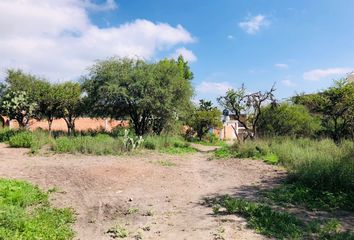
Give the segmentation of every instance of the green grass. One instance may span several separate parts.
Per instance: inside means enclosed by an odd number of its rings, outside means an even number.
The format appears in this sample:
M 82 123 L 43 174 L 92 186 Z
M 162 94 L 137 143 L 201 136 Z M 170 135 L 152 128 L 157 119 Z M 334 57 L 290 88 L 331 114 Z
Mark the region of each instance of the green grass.
M 93 137 L 91 136 L 65 137 L 60 137 L 55 140 L 52 145 L 52 150 L 57 153 L 70 153 L 74 154 L 76 153 L 98 155 L 117 155 L 122 154 L 126 150 L 124 146 L 123 140 L 120 138 L 113 138 L 108 135 L 104 134 L 99 134 Z
M 340 223 L 336 219 L 331 219 L 324 221 L 309 221 L 305 222 L 297 217 L 295 215 L 284 210 L 276 210 L 267 204 L 254 202 L 240 198 L 233 198 L 229 196 L 224 196 L 212 200 L 213 204 L 213 214 L 236 214 L 244 217 L 247 221 L 249 227 L 256 230 L 257 232 L 266 236 L 278 239 L 353 239 L 353 233 L 347 232 L 342 232 Z
M 106 232 L 113 238 L 124 238 L 128 237 L 129 233 L 129 231 L 124 227 L 118 224 L 114 227 L 113 227 Z
M 7 127 L 5 128 L 0 128 L 0 142 L 5 142 L 9 141 L 10 138 L 16 134 L 16 130 L 11 129 Z
M 10 147 L 17 148 L 29 148 L 31 149 L 31 153 L 36 153 L 45 145 L 51 143 L 53 139 L 49 136 L 48 132 L 40 130 L 37 130 L 32 132 L 30 131 L 18 131 L 13 134 L 9 139 L 8 142 L 10 146 Z
M 155 162 L 157 164 L 164 167 L 172 167 L 177 165 L 169 160 L 159 160 Z
M 71 226 L 74 221 L 73 212 L 69 209 L 60 209 L 52 208 L 48 201 L 48 194 L 43 192 L 38 188 L 24 181 L 0 179 L 0 239 L 13 240 L 17 240 L 21 239 L 25 240 L 36 239 L 49 240 L 56 239 L 61 240 L 74 238 L 74 233 Z
M 297 184 L 284 184 L 279 187 L 263 192 L 262 195 L 268 199 L 276 203 L 287 206 L 290 204 L 303 206 L 311 210 L 322 210 L 331 211 L 339 209 L 354 211 L 354 197 L 353 193 L 336 192 L 320 191 L 313 189 Z
M 147 149 L 153 150 L 157 150 L 162 153 L 173 154 L 182 154 L 193 153 L 197 151 L 193 148 L 189 146 L 191 145 L 183 139 L 183 138 L 179 136 L 175 136 L 165 135 L 157 136 L 153 135 L 155 136 L 145 136 L 143 146 Z

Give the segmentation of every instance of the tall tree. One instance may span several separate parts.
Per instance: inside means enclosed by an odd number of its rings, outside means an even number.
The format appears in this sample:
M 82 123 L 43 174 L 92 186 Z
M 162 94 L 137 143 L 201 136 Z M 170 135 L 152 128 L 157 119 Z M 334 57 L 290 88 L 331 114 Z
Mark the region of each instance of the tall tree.
M 311 112 L 320 116 L 322 120 L 322 124 L 325 134 L 331 137 L 334 141 L 338 142 L 343 138 L 350 138 L 354 139 L 354 84 L 343 78 L 342 80 L 336 81 L 333 86 L 321 92 L 307 95 L 303 94 L 298 95 L 292 98 L 293 102 L 297 104 L 301 104 L 307 106 Z
M 11 119 L 15 119 L 18 123 L 20 128 L 26 128 L 31 118 L 34 117 L 35 110 L 37 106 L 36 103 L 32 102 L 25 91 L 10 91 L 5 94 L 1 101 L 1 112 L 2 112 Z
M 198 139 L 200 140 L 213 128 L 218 128 L 222 127 L 221 116 L 221 112 L 218 108 L 213 106 L 211 101 L 200 100 L 199 106 L 198 106 L 190 117 L 188 121 L 188 124 L 197 134 Z
M 75 121 L 78 117 L 82 115 L 84 108 L 81 93 L 81 87 L 79 83 L 70 82 L 67 82 L 55 85 L 54 85 L 52 90 L 55 95 L 54 100 L 55 98 L 55 103 L 54 116 L 64 119 L 67 125 L 69 135 L 75 134 Z
M 16 119 L 21 127 L 25 127 L 28 123 L 31 117 L 32 118 L 40 119 L 40 111 L 38 111 L 38 107 L 40 102 L 43 97 L 47 92 L 50 85 L 47 81 L 38 77 L 34 75 L 25 73 L 20 70 L 8 69 L 7 74 L 5 80 L 5 84 L 1 89 L 3 97 L 1 106 L 3 114 L 7 115 L 11 119 Z
M 228 90 L 225 96 L 220 96 L 217 100 L 220 105 L 231 113 L 235 115 L 236 120 L 245 128 L 247 134 L 245 137 L 249 137 L 253 139 L 257 137 L 257 124 L 259 120 L 260 116 L 262 112 L 262 107 L 267 103 L 275 104 L 275 100 L 274 96 L 275 86 L 273 85 L 271 89 L 267 91 L 262 92 L 260 91 L 252 93 L 247 93 L 246 89 L 243 84 L 240 89 L 232 89 Z M 239 137 L 235 131 L 236 136 Z
M 193 92 L 190 80 L 181 76 L 181 70 L 175 60 L 164 60 L 157 63 L 147 63 L 141 60 L 111 58 L 107 60 L 99 62 L 92 67 L 89 75 L 84 81 L 83 86 L 87 96 L 85 100 L 93 116 L 119 118 L 129 117 L 137 135 L 142 135 L 153 129 L 158 135 L 164 128 L 169 120 L 179 117 L 190 103 Z

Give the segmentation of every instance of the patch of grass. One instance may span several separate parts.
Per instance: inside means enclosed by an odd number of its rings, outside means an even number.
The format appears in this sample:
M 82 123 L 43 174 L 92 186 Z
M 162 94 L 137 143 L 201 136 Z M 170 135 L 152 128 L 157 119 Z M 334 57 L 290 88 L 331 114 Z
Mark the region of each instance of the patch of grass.
M 270 237 L 274 237 L 279 239 L 290 238 L 300 238 L 302 235 L 302 222 L 292 215 L 286 212 L 281 212 L 275 211 L 270 207 L 266 205 L 252 202 L 242 199 L 237 199 L 226 196 L 218 203 L 225 208 L 228 214 L 232 214 L 236 213 L 241 215 L 246 218 L 250 227 L 254 229 L 258 232 L 262 234 Z
M 29 148 L 31 149 L 31 153 L 37 153 L 40 149 L 43 146 L 47 144 L 51 143 L 52 139 L 47 132 L 41 130 L 37 130 L 32 132 L 30 131 L 20 131 L 14 132 L 8 141 L 10 147 L 17 148 Z
M 106 232 L 113 238 L 124 238 L 128 237 L 129 233 L 129 231 L 124 227 L 118 224 L 114 227 L 113 227 Z
M 264 203 L 259 203 L 239 198 L 233 198 L 229 196 L 223 196 L 220 198 L 212 200 L 213 204 L 214 202 L 213 209 L 214 214 L 220 213 L 221 214 L 237 214 L 242 216 L 247 219 L 248 226 L 256 230 L 257 232 L 266 236 L 278 239 L 353 239 L 354 235 L 350 232 L 341 232 L 342 228 L 340 222 L 335 219 L 331 219 L 324 221 L 313 220 L 306 222 L 297 218 L 294 214 L 286 212 L 285 210 L 279 211 Z M 220 208 L 216 213 L 214 209 L 215 204 L 219 204 Z M 221 209 L 226 209 L 223 211 L 219 210 Z
M 309 209 L 314 210 L 330 210 L 343 209 L 353 211 L 354 209 L 354 195 L 352 192 L 351 194 L 340 192 L 336 192 L 334 193 L 326 191 L 319 191 L 297 184 L 285 184 L 277 188 L 264 192 L 263 194 L 266 198 L 270 199 L 275 202 L 287 205 L 289 203 L 304 206 Z
M 215 156 L 219 158 L 223 157 L 227 158 L 232 157 L 261 159 L 270 164 L 280 164 L 286 167 L 289 172 L 288 182 L 311 190 L 310 192 L 314 199 L 324 208 L 347 208 L 352 209 L 352 205 L 346 207 L 349 198 L 353 202 L 354 190 L 354 156 L 354 142 L 350 141 L 345 141 L 338 145 L 328 139 L 318 140 L 304 139 L 274 138 L 272 139 L 262 139 L 254 141 L 247 141 L 244 143 L 237 143 L 230 147 L 225 147 L 215 152 Z M 302 198 L 292 198 L 300 200 Z M 310 199 L 306 197 L 311 203 Z
M 55 140 L 55 141 L 52 145 L 52 150 L 58 153 L 80 153 L 84 154 L 105 155 L 117 155 L 121 154 L 126 151 L 125 147 L 122 139 L 118 138 L 119 139 L 113 138 L 106 134 L 99 134 L 93 137 L 89 136 L 67 137 L 61 137 Z
M 157 163 L 155 164 L 157 164 L 164 167 L 171 167 L 176 166 L 176 164 L 168 160 L 159 160 L 155 162 Z
M 194 153 L 197 151 L 193 148 L 188 146 L 184 147 L 178 147 L 172 146 L 174 147 L 169 147 L 164 149 L 160 149 L 161 154 L 162 153 L 171 154 L 177 155 L 182 154 Z
M 35 139 L 32 133 L 28 131 L 21 131 L 23 132 L 19 132 L 11 137 L 10 137 L 9 141 L 9 145 L 14 148 L 30 148 L 34 142 L 35 140 Z
M 135 214 L 139 212 L 139 209 L 137 208 L 129 208 L 127 212 L 127 214 L 132 215 L 130 214 Z
M 160 152 L 170 154 L 180 154 L 193 153 L 197 151 L 191 147 L 189 143 L 185 141 L 182 137 L 174 135 L 164 135 L 158 136 L 154 135 L 150 135 L 145 137 L 143 145 L 146 149 L 154 150 L 158 150 Z
M 233 154 L 231 152 L 229 147 L 222 147 L 222 148 L 215 150 L 214 155 L 217 158 L 229 158 L 233 157 Z
M 71 239 L 75 236 L 71 226 L 74 221 L 73 212 L 69 209 L 60 209 L 52 208 L 48 201 L 48 194 L 43 192 L 37 187 L 23 181 L 0 179 L 0 239 L 14 240 L 21 239 L 41 239 L 45 240 L 60 239 Z

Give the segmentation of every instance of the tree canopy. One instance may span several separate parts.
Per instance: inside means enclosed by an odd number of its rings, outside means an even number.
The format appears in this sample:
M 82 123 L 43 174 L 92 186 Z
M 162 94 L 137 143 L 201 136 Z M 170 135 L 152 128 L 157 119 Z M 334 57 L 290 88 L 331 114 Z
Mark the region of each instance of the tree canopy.
M 107 60 L 97 62 L 90 70 L 90 74 L 84 79 L 83 86 L 87 96 L 85 102 L 89 107 L 91 116 L 119 118 L 128 117 L 130 118 L 136 134 L 142 135 L 150 131 L 160 134 L 168 122 L 178 119 L 186 115 L 187 110 L 191 105 L 191 98 L 193 93 L 193 89 L 190 81 L 192 77 L 186 62 L 181 63 L 182 57 L 179 61 L 171 60 L 163 60 L 156 63 L 150 63 L 140 60 L 113 58 Z
M 221 118 L 221 111 L 216 107 L 214 107 L 211 101 L 201 100 L 200 100 L 198 108 L 197 106 L 194 111 L 190 117 L 188 121 L 189 126 L 195 131 L 199 140 L 202 140 L 203 136 L 204 136 L 213 128 L 220 128 L 222 127 Z
M 333 86 L 321 92 L 313 94 L 301 94 L 292 98 L 293 102 L 297 104 L 301 104 L 307 106 L 313 114 L 316 114 L 321 117 L 321 122 L 324 134 L 330 136 L 333 140 L 338 141 L 343 138 L 350 138 L 354 139 L 354 84 L 349 82 L 345 79 L 334 82 L 336 83 Z

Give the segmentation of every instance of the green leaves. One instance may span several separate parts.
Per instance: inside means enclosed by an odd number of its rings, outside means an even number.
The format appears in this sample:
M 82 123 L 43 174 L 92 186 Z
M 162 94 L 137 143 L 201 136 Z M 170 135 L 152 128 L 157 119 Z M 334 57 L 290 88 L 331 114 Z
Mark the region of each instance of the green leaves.
M 163 60 L 157 63 L 147 63 L 141 60 L 123 59 L 112 58 L 104 61 L 100 61 L 90 69 L 90 73 L 83 83 L 84 90 L 87 94 L 85 101 L 90 109 L 90 115 L 101 117 L 110 117 L 117 118 L 130 117 L 132 124 L 137 135 L 142 135 L 150 131 L 152 131 L 158 134 L 164 130 L 168 123 L 186 115 L 187 110 L 191 104 L 190 100 L 193 92 L 192 87 L 189 81 L 191 77 L 187 63 L 177 62 L 174 60 Z

